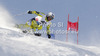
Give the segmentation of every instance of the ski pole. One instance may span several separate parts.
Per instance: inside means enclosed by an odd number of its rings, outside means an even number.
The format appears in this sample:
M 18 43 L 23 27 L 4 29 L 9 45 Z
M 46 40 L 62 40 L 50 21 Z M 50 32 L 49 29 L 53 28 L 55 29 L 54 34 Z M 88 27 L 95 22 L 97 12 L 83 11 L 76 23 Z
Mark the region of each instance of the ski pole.
M 26 11 L 25 13 L 21 13 L 16 15 L 14 15 L 14 17 L 24 15 L 28 13 Z

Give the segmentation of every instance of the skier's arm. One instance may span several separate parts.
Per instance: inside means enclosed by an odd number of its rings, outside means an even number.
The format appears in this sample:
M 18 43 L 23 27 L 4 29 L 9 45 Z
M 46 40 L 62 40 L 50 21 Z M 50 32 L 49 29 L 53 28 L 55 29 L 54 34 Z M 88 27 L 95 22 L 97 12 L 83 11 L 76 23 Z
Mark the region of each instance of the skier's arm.
M 42 15 L 45 15 L 44 13 L 41 12 L 38 12 L 38 11 L 28 11 L 28 14 L 35 14 L 42 17 L 44 17 Z M 41 15 L 41 14 L 43 14 Z

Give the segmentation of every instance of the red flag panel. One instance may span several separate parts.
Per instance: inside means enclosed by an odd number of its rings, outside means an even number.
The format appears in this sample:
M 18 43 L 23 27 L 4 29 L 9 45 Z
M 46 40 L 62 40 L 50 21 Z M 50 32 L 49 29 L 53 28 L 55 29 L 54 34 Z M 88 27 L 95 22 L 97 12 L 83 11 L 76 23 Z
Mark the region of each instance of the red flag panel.
M 74 31 L 78 31 L 78 22 L 73 23 L 69 21 L 68 20 L 67 29 L 67 30 Z

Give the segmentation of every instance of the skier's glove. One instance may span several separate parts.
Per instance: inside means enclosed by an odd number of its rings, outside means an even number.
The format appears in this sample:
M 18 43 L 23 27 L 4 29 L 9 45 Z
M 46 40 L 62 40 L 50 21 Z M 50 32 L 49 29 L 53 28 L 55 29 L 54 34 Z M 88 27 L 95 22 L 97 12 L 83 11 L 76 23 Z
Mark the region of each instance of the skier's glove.
M 26 13 L 31 14 L 32 14 L 32 11 L 29 11 Z
M 51 36 L 50 33 L 49 35 L 48 33 L 47 35 L 50 40 Z
M 46 24 L 46 22 L 44 21 L 40 21 L 43 23 L 41 24 Z

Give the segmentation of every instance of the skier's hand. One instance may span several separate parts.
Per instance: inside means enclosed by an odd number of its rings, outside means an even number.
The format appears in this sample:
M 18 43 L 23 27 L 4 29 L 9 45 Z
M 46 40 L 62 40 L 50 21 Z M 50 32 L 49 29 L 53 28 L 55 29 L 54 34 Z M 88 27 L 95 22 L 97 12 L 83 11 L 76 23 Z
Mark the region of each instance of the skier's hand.
M 48 33 L 47 35 L 50 40 L 51 36 L 50 33 L 49 35 Z
M 46 24 L 46 22 L 44 21 L 40 21 L 43 23 L 41 24 Z
M 32 14 L 32 11 L 29 11 L 26 13 L 31 14 Z

